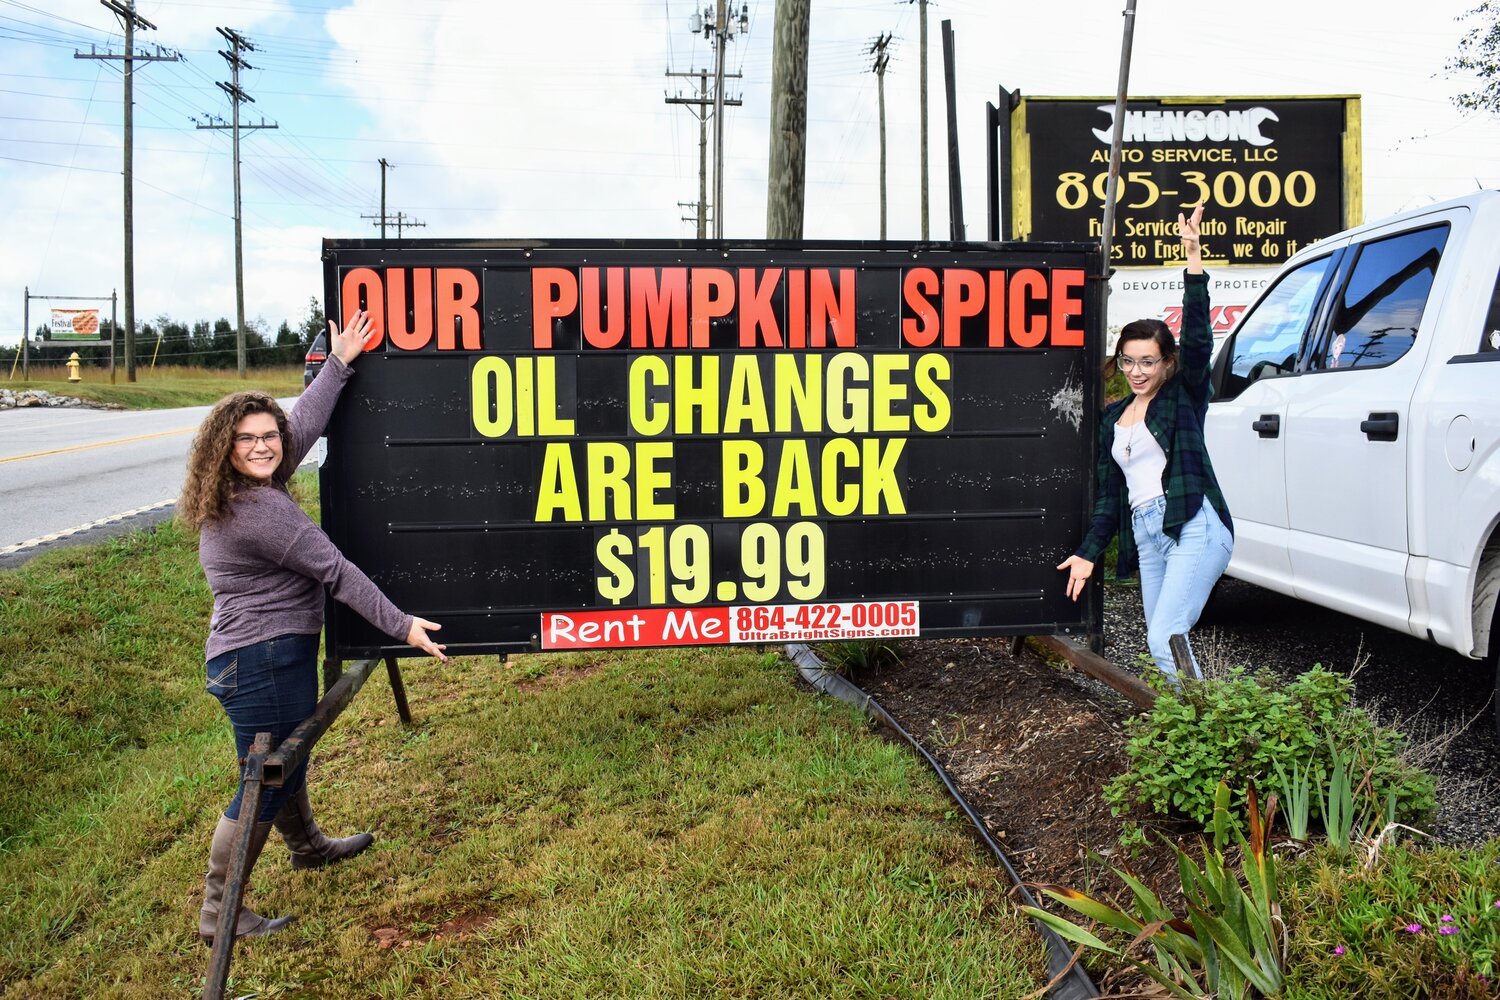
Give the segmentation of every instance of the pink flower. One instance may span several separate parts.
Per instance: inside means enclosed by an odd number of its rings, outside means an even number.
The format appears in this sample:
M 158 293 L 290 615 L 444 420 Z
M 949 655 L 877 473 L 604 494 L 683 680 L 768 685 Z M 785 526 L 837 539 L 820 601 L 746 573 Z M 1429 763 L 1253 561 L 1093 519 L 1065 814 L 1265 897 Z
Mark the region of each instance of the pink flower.
M 1443 914 L 1440 918 L 1441 922 L 1446 923 L 1450 923 L 1454 921 L 1454 917 L 1450 914 Z
M 1333 953 L 1337 956 L 1342 956 L 1346 954 L 1346 950 L 1343 945 L 1339 945 L 1335 948 Z
M 1412 923 L 1405 926 L 1406 933 L 1413 934 L 1418 934 L 1422 932 L 1424 926 L 1419 923 Z
M 1448 925 L 1439 928 L 1439 933 L 1443 935 L 1450 935 L 1458 932 L 1458 928 L 1455 926 Z

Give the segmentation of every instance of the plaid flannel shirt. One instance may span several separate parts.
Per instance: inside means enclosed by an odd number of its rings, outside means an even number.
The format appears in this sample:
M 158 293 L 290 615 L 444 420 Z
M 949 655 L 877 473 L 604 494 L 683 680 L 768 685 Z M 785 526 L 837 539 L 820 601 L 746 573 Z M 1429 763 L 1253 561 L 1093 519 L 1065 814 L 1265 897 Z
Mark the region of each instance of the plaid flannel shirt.
M 1182 527 L 1198 513 L 1205 498 L 1212 504 L 1226 528 L 1233 534 L 1232 520 L 1215 476 L 1206 447 L 1203 424 L 1211 392 L 1209 373 L 1212 348 L 1207 275 L 1185 273 L 1178 371 L 1164 383 L 1148 405 L 1144 423 L 1168 458 L 1162 481 L 1165 497 L 1164 532 L 1177 541 Z M 1075 554 L 1096 564 L 1116 532 L 1120 535 L 1116 573 L 1121 577 L 1133 576 L 1138 567 L 1137 549 L 1128 516 L 1130 508 L 1124 474 L 1110 453 L 1116 425 L 1132 397 L 1128 396 L 1109 406 L 1102 415 L 1097 473 L 1097 497 L 1090 532 Z

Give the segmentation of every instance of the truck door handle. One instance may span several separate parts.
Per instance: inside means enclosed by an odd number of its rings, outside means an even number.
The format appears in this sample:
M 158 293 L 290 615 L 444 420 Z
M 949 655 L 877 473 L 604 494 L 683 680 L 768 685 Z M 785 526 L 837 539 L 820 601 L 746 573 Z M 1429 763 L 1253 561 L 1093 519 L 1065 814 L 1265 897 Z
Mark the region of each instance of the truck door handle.
M 1274 438 L 1279 436 L 1280 419 L 1278 414 L 1262 414 L 1260 418 L 1252 422 L 1252 428 L 1261 438 Z
M 1395 412 L 1371 412 L 1368 419 L 1361 422 L 1360 429 L 1371 441 L 1396 441 L 1398 436 L 1399 414 Z

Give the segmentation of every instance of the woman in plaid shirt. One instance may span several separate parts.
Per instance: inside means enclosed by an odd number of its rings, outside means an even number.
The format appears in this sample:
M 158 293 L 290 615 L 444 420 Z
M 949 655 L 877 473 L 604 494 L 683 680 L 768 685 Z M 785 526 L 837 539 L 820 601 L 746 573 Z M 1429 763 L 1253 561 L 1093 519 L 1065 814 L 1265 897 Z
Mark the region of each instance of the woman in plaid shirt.
M 1149 648 L 1156 666 L 1174 680 L 1178 672 L 1168 644 L 1172 635 L 1189 633 L 1231 556 L 1233 525 L 1206 449 L 1203 424 L 1210 395 L 1209 372 L 1212 347 L 1207 280 L 1202 264 L 1200 225 L 1204 206 L 1198 205 L 1189 218 L 1179 214 L 1178 229 L 1186 261 L 1180 350 L 1166 325 L 1157 319 L 1140 319 L 1123 327 L 1111 364 L 1126 375 L 1132 394 L 1108 407 L 1102 417 L 1097 499 L 1090 531 L 1080 548 L 1057 567 L 1068 572 L 1067 595 L 1076 600 L 1113 535 L 1120 534 L 1117 575 L 1130 576 L 1139 565 Z M 1132 530 L 1120 531 L 1125 511 Z

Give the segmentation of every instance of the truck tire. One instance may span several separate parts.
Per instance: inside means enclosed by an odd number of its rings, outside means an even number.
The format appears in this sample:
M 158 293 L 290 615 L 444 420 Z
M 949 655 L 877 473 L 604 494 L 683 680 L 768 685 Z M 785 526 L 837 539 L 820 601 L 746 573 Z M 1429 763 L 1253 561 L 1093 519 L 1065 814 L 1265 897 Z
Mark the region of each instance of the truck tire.
M 1495 675 L 1495 695 L 1492 701 L 1497 735 L 1500 738 L 1500 600 L 1497 600 L 1493 609 L 1488 639 L 1488 647 L 1485 662 Z M 1483 594 L 1500 587 L 1500 551 L 1488 551 L 1482 560 L 1476 581 L 1476 595 Z
M 1490 642 L 1488 656 L 1486 661 L 1495 673 L 1495 692 L 1492 702 L 1496 727 L 1496 736 L 1500 739 L 1500 603 L 1497 603 L 1496 611 L 1491 625 Z
M 1495 692 L 1492 700 L 1496 729 L 1497 738 L 1500 738 L 1500 601 L 1497 602 L 1490 629 L 1489 646 L 1486 662 L 1494 672 L 1495 678 Z

